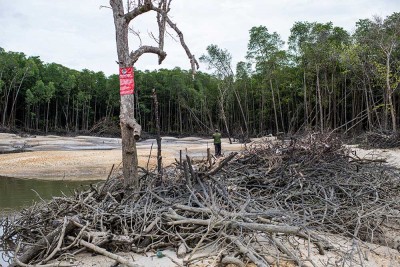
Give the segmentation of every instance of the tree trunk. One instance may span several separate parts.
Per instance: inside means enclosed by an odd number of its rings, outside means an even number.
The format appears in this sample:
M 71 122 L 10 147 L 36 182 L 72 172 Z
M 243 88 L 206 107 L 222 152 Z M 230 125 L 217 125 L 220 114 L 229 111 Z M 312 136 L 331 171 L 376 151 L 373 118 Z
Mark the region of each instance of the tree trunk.
M 179 122 L 179 132 L 181 136 L 183 133 L 183 124 L 182 113 L 181 106 L 180 102 L 178 102 L 178 106 Z
M 120 102 L 120 122 L 122 141 L 122 151 L 124 184 L 126 188 L 131 187 L 138 190 L 139 186 L 138 171 L 138 162 L 136 145 L 136 141 L 135 137 L 139 139 L 138 130 L 139 126 L 134 117 L 134 94 L 129 94 L 127 95 L 121 95 Z M 129 67 L 133 67 L 128 65 L 130 61 L 129 57 L 128 34 L 128 22 L 124 16 L 123 17 L 124 11 L 122 1 L 109 1 L 113 9 L 114 22 L 115 26 L 117 51 L 119 64 L 119 68 Z
M 78 132 L 79 127 L 78 123 L 79 119 L 79 107 L 78 103 L 79 104 L 77 100 L 75 101 L 76 105 L 75 120 L 75 132 Z
M 278 120 L 276 106 L 273 86 L 272 83 L 272 79 L 270 79 L 270 83 L 272 98 L 273 106 L 274 116 L 275 122 L 276 134 L 278 134 L 279 130 Z
M 392 125 L 392 131 L 394 132 L 398 131 L 397 130 L 396 113 L 395 108 L 393 105 L 393 96 L 390 83 L 390 54 L 387 55 L 386 64 L 386 80 L 387 94 L 386 92 L 388 103 L 388 107 L 390 110 Z
M 17 103 L 17 98 L 19 94 L 22 84 L 27 74 L 28 70 L 28 68 L 26 68 L 24 72 L 23 77 L 22 77 L 18 87 L 17 90 L 17 91 L 13 99 L 11 108 L 10 115 L 10 119 L 8 123 L 10 126 L 11 122 L 11 120 L 10 122 L 12 116 L 11 115 L 14 114 L 15 107 L 16 101 Z M 15 120 L 13 117 L 12 121 L 15 122 Z
M 45 130 L 46 135 L 48 132 L 48 128 L 49 114 L 49 107 L 50 101 L 47 101 L 47 112 L 46 117 Z
M 70 93 L 69 91 L 67 98 L 66 112 L 65 116 L 66 120 L 66 126 L 65 128 L 68 132 L 69 130 L 69 119 L 70 121 L 69 114 L 69 109 L 70 97 Z
M 159 58 L 159 64 L 161 64 L 167 54 L 163 51 L 164 45 L 164 36 L 166 23 L 176 32 L 179 37 L 180 42 L 186 53 L 190 61 L 194 75 L 196 67 L 199 67 L 198 63 L 194 56 L 192 55 L 184 41 L 183 35 L 176 25 L 168 18 L 169 7 L 170 1 L 163 0 L 159 1 L 159 6 L 155 7 L 152 0 L 136 1 L 132 3 L 137 6 L 125 13 L 122 0 L 109 0 L 113 13 L 116 36 L 116 42 L 118 59 L 118 63 L 120 68 L 132 67 L 142 54 L 147 53 L 157 54 Z M 121 105 L 120 112 L 120 121 L 122 140 L 123 171 L 125 187 L 132 187 L 136 190 L 140 189 L 137 170 L 138 164 L 136 145 L 136 140 L 140 137 L 141 127 L 137 122 L 134 116 L 135 99 L 133 94 L 121 95 L 120 101 Z M 136 51 L 129 52 L 128 35 L 129 23 L 139 16 L 151 10 L 157 12 L 157 19 L 159 30 L 158 47 L 148 46 L 140 46 Z
M 348 129 L 347 116 L 347 76 L 345 73 L 344 80 L 344 109 L 343 107 L 344 113 L 343 111 L 344 119 L 346 133 Z
M 156 91 L 157 90 L 153 89 L 153 93 L 154 109 L 154 113 L 156 125 L 157 135 L 156 139 L 157 143 L 157 160 L 158 174 L 159 178 L 161 178 L 163 174 L 162 171 L 162 166 L 161 143 L 160 128 L 159 111 L 158 113 L 159 108 L 157 96 Z
M 225 129 L 227 133 L 230 145 L 232 142 L 228 125 L 227 119 L 225 114 L 224 103 L 225 102 L 224 93 L 221 88 L 219 84 L 218 87 L 220 96 L 219 101 L 221 113 L 221 116 L 224 123 Z
M 17 76 L 17 74 L 16 73 L 12 80 L 7 90 L 7 87 L 4 93 L 5 98 L 5 102 L 3 110 L 2 125 L 4 128 L 6 125 L 6 117 L 8 109 L 8 106 L 10 94 L 11 91 Z
M 36 112 L 35 116 L 36 114 L 35 120 L 35 124 L 37 132 L 39 129 L 39 124 L 40 110 L 40 106 L 38 103 L 36 106 Z
M 243 107 L 242 106 L 241 101 L 239 97 L 238 93 L 236 89 L 234 89 L 234 92 L 238 103 L 243 120 L 243 121 L 245 125 L 245 136 L 243 136 L 244 140 L 242 141 L 246 141 L 247 140 L 249 135 L 247 121 L 246 117 L 244 113 Z
M 259 121 L 259 132 L 264 133 L 264 118 L 265 98 L 265 92 L 264 94 L 265 89 L 262 89 L 261 92 L 261 113 Z M 255 110 L 254 113 L 255 114 L 257 114 Z
M 285 127 L 283 116 L 282 107 L 281 101 L 280 94 L 279 86 L 277 84 L 276 93 L 277 91 L 278 103 L 279 108 L 281 123 L 283 133 L 284 132 L 286 132 Z M 289 107 L 288 105 L 288 109 L 287 112 L 289 116 Z M 290 121 L 288 118 L 288 122 Z
M 316 66 L 316 79 L 317 87 L 318 101 L 320 117 L 320 127 L 322 133 L 324 130 L 323 111 L 322 100 L 320 84 L 319 79 L 319 68 L 320 67 Z
M 303 75 L 304 97 L 304 122 L 306 126 L 306 129 L 310 128 L 309 127 L 309 115 L 307 101 L 307 93 L 306 76 L 306 70 L 304 69 Z
M 368 92 L 366 84 L 365 77 L 363 77 L 363 86 L 365 97 L 367 112 L 368 125 L 368 129 L 370 130 L 374 127 L 373 126 L 371 115 L 371 110 L 369 105 L 369 101 Z
M 54 127 L 56 130 L 58 126 L 58 98 L 56 98 L 56 103 L 55 112 Z

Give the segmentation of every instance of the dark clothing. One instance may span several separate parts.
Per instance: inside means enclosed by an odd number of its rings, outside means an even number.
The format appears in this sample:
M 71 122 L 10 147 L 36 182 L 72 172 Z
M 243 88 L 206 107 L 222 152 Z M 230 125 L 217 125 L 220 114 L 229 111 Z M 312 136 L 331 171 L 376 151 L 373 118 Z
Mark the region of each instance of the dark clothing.
M 215 155 L 216 157 L 221 156 L 221 143 L 217 143 L 219 144 L 214 144 L 215 148 Z
M 215 156 L 221 156 L 221 133 L 217 132 L 216 131 L 213 135 L 215 150 Z

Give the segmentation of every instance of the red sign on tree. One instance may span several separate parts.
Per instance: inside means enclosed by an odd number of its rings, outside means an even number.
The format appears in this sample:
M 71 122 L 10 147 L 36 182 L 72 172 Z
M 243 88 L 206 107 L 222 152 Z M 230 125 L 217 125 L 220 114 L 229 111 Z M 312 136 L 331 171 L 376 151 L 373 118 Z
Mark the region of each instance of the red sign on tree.
M 119 70 L 120 86 L 120 95 L 126 95 L 133 94 L 134 92 L 134 74 L 133 67 L 128 67 L 124 68 L 120 68 Z

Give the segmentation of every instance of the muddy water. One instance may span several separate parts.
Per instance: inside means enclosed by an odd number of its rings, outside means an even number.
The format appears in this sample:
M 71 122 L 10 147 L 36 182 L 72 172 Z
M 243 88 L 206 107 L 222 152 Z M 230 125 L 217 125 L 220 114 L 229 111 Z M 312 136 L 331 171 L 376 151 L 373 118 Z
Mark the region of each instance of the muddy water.
M 87 186 L 91 183 L 95 183 L 97 181 L 59 181 L 28 179 L 21 179 L 5 177 L 0 177 L 0 215 L 17 210 L 30 205 L 35 201 L 41 201 L 41 199 L 51 199 L 52 196 L 71 195 L 74 189 L 81 188 Z

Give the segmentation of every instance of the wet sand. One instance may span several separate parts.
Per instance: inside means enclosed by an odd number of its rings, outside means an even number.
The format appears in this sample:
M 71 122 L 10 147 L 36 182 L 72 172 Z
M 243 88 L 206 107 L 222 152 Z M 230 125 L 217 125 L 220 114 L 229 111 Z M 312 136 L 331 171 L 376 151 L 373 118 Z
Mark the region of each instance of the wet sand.
M 106 179 L 112 167 L 119 168 L 122 160 L 121 139 L 117 138 L 106 138 L 86 136 L 69 137 L 51 136 L 31 136 L 21 137 L 17 135 L 0 133 L 0 152 L 7 152 L 22 149 L 27 152 L 4 154 L 0 154 L 0 176 L 23 178 L 55 180 L 59 179 L 76 180 L 97 180 Z M 189 156 L 195 159 L 205 159 L 207 155 L 207 148 L 211 148 L 211 153 L 215 153 L 212 139 L 193 137 L 179 138 L 164 136 L 162 140 L 162 154 L 164 167 L 174 163 L 175 159 L 179 159 L 181 150 L 183 157 Z M 137 142 L 139 166 L 151 169 L 156 167 L 156 161 L 157 147 L 155 138 Z M 400 149 L 383 149 L 365 150 L 350 146 L 359 157 L 372 159 L 383 158 L 390 164 L 400 167 Z M 236 143 L 230 144 L 227 138 L 222 138 L 222 153 L 227 155 L 231 152 L 243 150 L 245 145 Z
M 26 152 L 5 154 L 0 154 L 0 176 L 36 179 L 44 179 L 55 180 L 59 179 L 78 180 L 97 180 L 106 179 L 113 165 L 120 167 L 122 159 L 121 143 L 121 139 L 115 138 L 104 138 L 84 136 L 72 137 L 46 136 L 34 136 L 22 137 L 11 134 L 0 134 L 0 148 L 4 151 L 10 151 L 23 148 Z M 211 139 L 192 137 L 182 138 L 162 137 L 162 147 L 163 165 L 167 166 L 175 162 L 175 159 L 179 159 L 180 151 L 182 149 L 182 157 L 188 155 L 195 159 L 207 158 L 207 148 L 211 148 L 211 153 L 215 152 Z M 156 164 L 157 147 L 155 139 L 148 139 L 137 143 L 139 166 L 150 169 L 155 168 Z M 227 139 L 223 139 L 222 149 L 226 156 L 230 152 L 242 150 L 244 145 L 236 143 L 230 145 Z

